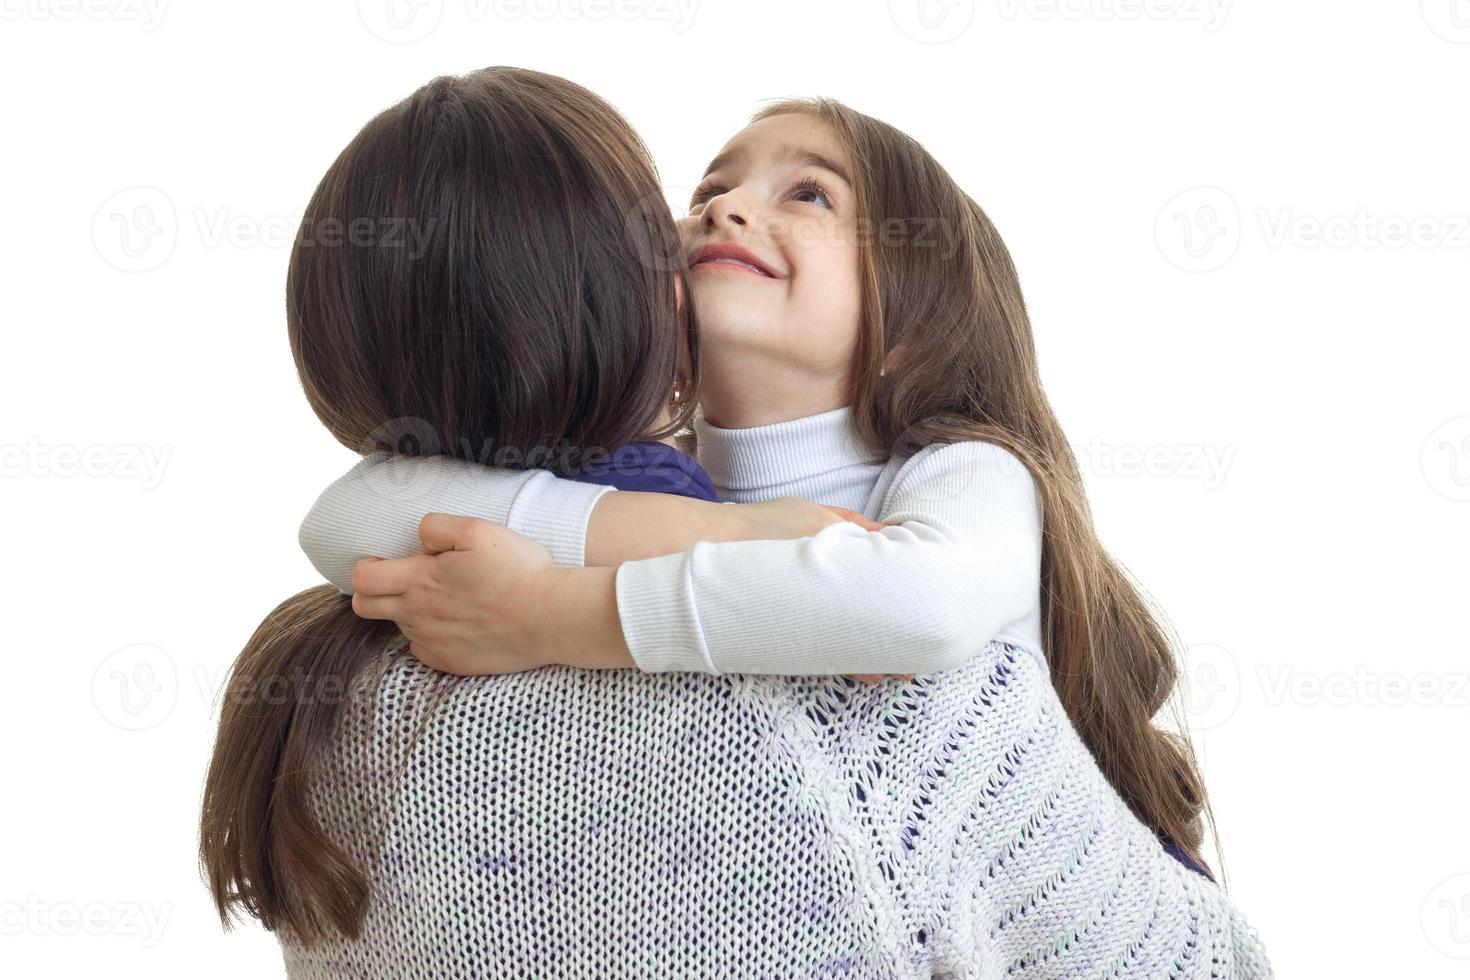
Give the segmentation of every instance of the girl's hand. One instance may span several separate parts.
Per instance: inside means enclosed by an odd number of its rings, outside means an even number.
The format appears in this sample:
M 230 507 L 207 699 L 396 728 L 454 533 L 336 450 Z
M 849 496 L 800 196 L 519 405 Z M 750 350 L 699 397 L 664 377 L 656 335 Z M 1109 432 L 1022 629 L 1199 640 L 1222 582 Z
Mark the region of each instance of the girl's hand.
M 427 666 L 450 673 L 465 675 L 504 674 L 536 669 L 553 661 L 537 627 L 537 595 L 549 582 L 555 570 L 550 554 L 539 544 L 500 525 L 482 519 L 429 513 L 419 525 L 424 554 L 398 560 L 362 559 L 355 565 L 352 578 L 354 612 L 366 619 L 392 620 L 410 641 L 410 652 Z
M 916 675 L 912 674 L 853 674 L 855 675 L 848 675 L 861 682 L 868 683 L 876 683 L 887 677 L 894 677 L 903 680 L 910 680 Z
M 826 508 L 846 521 L 858 524 L 869 531 L 878 531 L 889 525 L 872 520 L 857 512 L 846 508 L 835 507 Z

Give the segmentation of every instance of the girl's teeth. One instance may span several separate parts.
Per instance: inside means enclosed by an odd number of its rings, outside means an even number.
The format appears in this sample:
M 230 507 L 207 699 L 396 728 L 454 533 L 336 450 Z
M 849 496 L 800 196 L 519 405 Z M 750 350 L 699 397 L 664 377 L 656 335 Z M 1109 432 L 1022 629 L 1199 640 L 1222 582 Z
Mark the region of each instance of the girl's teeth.
M 763 275 L 762 271 L 747 263 L 737 260 L 729 258 L 720 258 L 714 260 L 715 262 L 735 265 Z

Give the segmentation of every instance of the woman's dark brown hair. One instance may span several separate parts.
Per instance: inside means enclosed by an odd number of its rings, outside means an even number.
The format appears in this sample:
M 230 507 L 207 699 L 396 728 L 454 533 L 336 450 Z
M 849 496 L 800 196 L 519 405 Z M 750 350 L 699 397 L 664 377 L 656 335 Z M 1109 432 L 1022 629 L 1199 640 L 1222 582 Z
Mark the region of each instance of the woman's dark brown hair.
M 680 311 L 676 282 L 684 276 L 673 220 L 647 149 L 623 118 L 596 94 L 561 78 L 524 70 L 498 67 L 434 80 L 369 122 L 337 157 L 315 190 L 291 255 L 286 287 L 290 345 L 308 402 L 335 438 L 353 450 L 450 455 L 477 461 L 569 472 L 592 454 L 612 451 L 637 438 L 661 439 L 688 427 L 697 396 L 698 350 L 692 315 Z M 200 860 L 223 922 L 242 912 L 309 942 L 331 933 L 356 937 L 370 897 L 369 879 L 313 819 L 309 789 L 353 683 L 394 641 L 394 624 L 359 619 L 335 587 L 318 586 L 283 602 L 260 624 L 232 668 L 203 795 Z
M 1095 530 L 1074 454 L 1042 388 L 1029 320 L 1012 258 L 990 219 L 918 142 L 893 127 L 830 99 L 783 100 L 765 107 L 754 119 L 792 113 L 814 117 L 829 125 L 852 159 L 860 223 L 884 233 L 864 236 L 861 251 L 864 308 L 853 374 L 852 402 L 858 435 L 876 452 L 913 452 L 925 445 L 977 439 L 995 443 L 1014 453 L 1031 472 L 1043 500 L 1042 610 L 1043 639 L 1055 687 L 1074 725 L 1111 783 L 1142 821 L 1199 860 L 1208 800 L 1188 735 L 1155 728 L 1154 719 L 1168 703 L 1178 675 L 1171 633 L 1124 570 L 1104 549 Z M 883 371 L 886 356 L 897 349 L 894 365 Z

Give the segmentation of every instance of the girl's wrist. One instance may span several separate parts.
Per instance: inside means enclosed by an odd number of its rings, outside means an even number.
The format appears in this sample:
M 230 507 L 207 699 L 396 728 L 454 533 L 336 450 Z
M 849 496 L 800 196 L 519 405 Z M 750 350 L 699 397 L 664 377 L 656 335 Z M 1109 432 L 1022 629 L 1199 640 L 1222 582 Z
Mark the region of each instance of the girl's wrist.
M 544 662 L 591 669 L 637 668 L 623 635 L 616 599 L 616 567 L 569 568 L 554 566 L 539 575 L 538 598 L 530 641 Z
M 760 536 L 760 529 L 753 519 L 753 512 L 744 505 L 733 505 L 717 502 L 707 502 L 702 505 L 706 508 L 705 533 L 700 536 L 700 540 L 718 543 L 751 540 Z

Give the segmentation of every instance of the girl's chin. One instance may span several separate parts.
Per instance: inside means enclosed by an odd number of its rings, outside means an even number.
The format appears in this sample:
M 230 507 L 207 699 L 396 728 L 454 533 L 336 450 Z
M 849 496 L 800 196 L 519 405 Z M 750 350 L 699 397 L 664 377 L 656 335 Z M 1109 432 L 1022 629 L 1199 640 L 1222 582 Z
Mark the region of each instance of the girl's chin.
M 705 288 L 701 284 L 692 290 L 694 308 L 702 334 L 716 325 L 728 328 L 729 332 L 742 332 L 765 324 L 769 325 L 778 314 L 773 304 L 760 302 L 748 292 L 730 288 Z
M 748 342 L 754 337 L 772 334 L 771 327 L 776 321 L 774 317 L 762 317 L 749 307 L 733 310 L 719 310 L 716 303 L 704 308 L 696 303 L 697 324 L 702 347 L 725 342 Z

